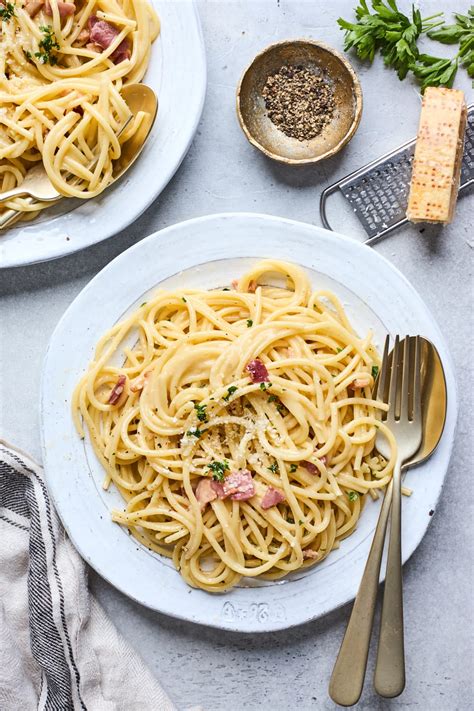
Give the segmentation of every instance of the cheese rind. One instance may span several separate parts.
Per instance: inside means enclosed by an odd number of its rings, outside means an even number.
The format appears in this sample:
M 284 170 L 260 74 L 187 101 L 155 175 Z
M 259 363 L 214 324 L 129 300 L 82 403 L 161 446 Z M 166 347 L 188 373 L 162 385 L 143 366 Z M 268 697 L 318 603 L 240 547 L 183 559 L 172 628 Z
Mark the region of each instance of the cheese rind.
M 453 219 L 459 186 L 467 112 L 463 91 L 439 87 L 427 87 L 424 96 L 414 157 L 407 211 L 407 218 L 413 222 L 430 222 L 447 224 Z

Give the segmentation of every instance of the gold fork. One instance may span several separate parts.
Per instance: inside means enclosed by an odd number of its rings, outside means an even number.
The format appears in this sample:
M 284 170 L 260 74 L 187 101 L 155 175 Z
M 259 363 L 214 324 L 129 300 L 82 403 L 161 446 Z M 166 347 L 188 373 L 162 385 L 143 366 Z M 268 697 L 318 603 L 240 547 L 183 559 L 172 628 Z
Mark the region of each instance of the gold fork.
M 396 437 L 398 452 L 392 480 L 387 487 L 368 559 L 346 631 L 330 681 L 329 694 L 336 703 L 347 706 L 357 703 L 362 691 L 366 668 L 377 595 L 382 555 L 389 512 L 392 506 L 392 514 L 380 636 L 374 684 L 377 692 L 383 696 L 395 696 L 401 693 L 405 684 L 404 642 L 403 637 L 403 606 L 401 560 L 401 471 L 403 464 L 416 454 L 421 444 L 423 427 L 421 412 L 421 348 L 420 337 L 406 337 L 402 343 L 396 335 L 393 352 L 389 354 L 389 336 L 385 342 L 382 365 L 377 384 L 377 400 L 388 402 L 389 408 L 384 421 Z M 377 449 L 385 457 L 389 457 L 390 449 L 384 437 L 379 433 L 376 440 Z
M 389 409 L 386 415 L 385 423 L 396 437 L 398 453 L 392 479 L 393 483 L 390 535 L 380 631 L 374 680 L 376 692 L 385 697 L 396 697 L 403 691 L 405 684 L 405 674 L 401 536 L 401 473 L 402 465 L 415 455 L 421 445 L 423 429 L 421 406 L 421 345 L 419 336 L 411 338 L 407 336 L 402 345 L 396 337 L 392 357 L 392 363 L 388 397 Z M 386 457 L 390 455 L 390 449 L 384 437 L 379 434 L 376 440 L 376 447 L 381 454 Z M 387 368 L 380 377 L 378 388 L 383 397 L 387 387 Z

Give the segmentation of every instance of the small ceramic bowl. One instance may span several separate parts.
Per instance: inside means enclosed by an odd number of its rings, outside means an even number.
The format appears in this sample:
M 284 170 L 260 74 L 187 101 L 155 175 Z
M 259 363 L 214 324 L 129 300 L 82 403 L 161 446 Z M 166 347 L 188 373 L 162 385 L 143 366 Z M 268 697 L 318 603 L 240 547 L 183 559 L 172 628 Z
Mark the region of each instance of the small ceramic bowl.
M 257 55 L 244 72 L 237 90 L 237 113 L 240 124 L 249 142 L 272 159 L 289 164 L 310 164 L 332 156 L 338 152 L 353 136 L 360 122 L 362 109 L 362 91 L 356 74 L 349 62 L 338 52 L 321 42 L 301 39 L 281 42 L 271 45 Z M 291 64 L 304 67 L 322 76 L 334 89 L 336 108 L 333 118 L 320 134 L 312 139 L 303 141 L 289 137 L 275 126 L 268 116 L 262 92 L 269 75 L 276 73 L 282 66 Z

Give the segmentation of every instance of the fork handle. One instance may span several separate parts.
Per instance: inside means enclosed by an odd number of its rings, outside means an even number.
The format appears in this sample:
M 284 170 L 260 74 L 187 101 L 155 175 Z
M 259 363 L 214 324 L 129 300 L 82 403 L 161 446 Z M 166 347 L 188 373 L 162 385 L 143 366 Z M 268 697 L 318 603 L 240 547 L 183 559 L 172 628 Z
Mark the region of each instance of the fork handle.
M 28 190 L 25 190 L 23 186 L 20 185 L 7 191 L 0 193 L 0 205 L 14 197 L 27 196 L 30 194 Z
M 402 567 L 401 550 L 401 465 L 398 461 L 393 473 L 393 488 L 390 536 L 381 620 L 380 632 L 374 679 L 374 688 L 380 696 L 391 698 L 401 694 L 405 686 L 405 666 L 404 643 Z
M 392 498 L 392 480 L 386 490 L 375 533 L 358 592 L 334 668 L 329 685 L 329 693 L 333 701 L 343 706 L 351 706 L 359 700 L 363 688 L 374 615 L 376 604 L 381 562 L 383 551 L 387 524 Z

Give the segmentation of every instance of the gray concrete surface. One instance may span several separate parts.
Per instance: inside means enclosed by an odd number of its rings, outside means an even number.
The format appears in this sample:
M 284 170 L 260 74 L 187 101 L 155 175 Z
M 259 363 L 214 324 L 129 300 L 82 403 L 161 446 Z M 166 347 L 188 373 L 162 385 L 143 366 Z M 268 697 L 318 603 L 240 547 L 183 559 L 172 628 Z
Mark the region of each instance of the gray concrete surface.
M 365 104 L 362 122 L 353 142 L 337 157 L 315 168 L 290 170 L 272 163 L 250 148 L 239 129 L 234 112 L 234 90 L 242 70 L 257 51 L 276 39 L 306 36 L 321 39 L 342 49 L 342 34 L 335 25 L 338 15 L 350 16 L 355 0 L 280 0 L 233 2 L 200 0 L 199 4 L 208 56 L 208 93 L 203 117 L 194 142 L 182 167 L 154 205 L 133 225 L 120 234 L 81 253 L 50 263 L 0 273 L 2 411 L 1 435 L 39 459 L 38 401 L 40 370 L 48 339 L 62 313 L 80 290 L 112 258 L 150 232 L 187 218 L 220 211 L 255 211 L 276 214 L 319 224 L 318 199 L 323 186 L 412 137 L 416 132 L 420 101 L 414 84 L 402 82 L 378 60 L 369 68 L 354 61 L 362 82 Z M 465 711 L 473 705 L 473 587 L 472 530 L 474 489 L 472 477 L 472 291 L 473 193 L 460 201 L 454 224 L 446 229 L 406 227 L 376 247 L 414 283 L 434 313 L 453 351 L 462 403 L 454 451 L 441 504 L 422 544 L 405 568 L 407 687 L 402 697 L 387 702 L 378 698 L 372 689 L 373 656 L 370 661 L 366 687 L 359 709 L 418 709 L 422 711 Z M 91 572 L 91 587 L 115 622 L 161 680 L 180 709 L 199 703 L 208 711 L 335 709 L 327 694 L 328 681 L 350 609 L 346 606 L 321 620 L 287 632 L 250 637 L 215 631 L 176 621 L 140 608 Z M 420 2 L 425 15 L 443 9 L 464 11 L 467 2 Z M 457 83 L 473 101 L 471 83 L 461 71 Z M 350 232 L 353 226 L 342 224 L 341 229 Z M 439 53 L 452 50 L 439 46 Z

